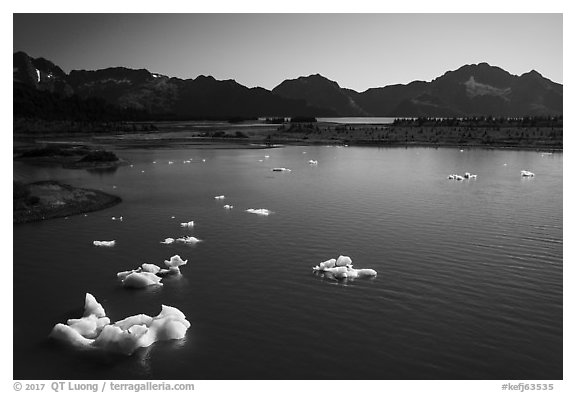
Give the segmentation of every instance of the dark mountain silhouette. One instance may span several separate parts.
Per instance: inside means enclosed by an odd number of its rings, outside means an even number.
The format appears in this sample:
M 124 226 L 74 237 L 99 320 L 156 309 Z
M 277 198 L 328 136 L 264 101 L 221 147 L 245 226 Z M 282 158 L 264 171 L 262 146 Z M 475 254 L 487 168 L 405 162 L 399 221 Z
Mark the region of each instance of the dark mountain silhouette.
M 534 70 L 518 77 L 486 63 L 467 65 L 443 75 L 429 82 L 421 81 L 369 89 L 363 92 L 342 88 L 337 83 L 318 74 L 285 81 L 271 91 L 261 88 L 248 88 L 232 80 L 217 80 L 208 75 L 185 80 L 152 73 L 144 69 L 132 69 L 120 67 L 92 71 L 74 70 L 68 75 L 52 62 L 42 58 L 33 59 L 21 51 L 13 55 L 14 83 L 14 114 L 20 116 L 67 116 L 67 105 L 72 105 L 78 118 L 98 118 L 97 114 L 144 119 L 184 119 L 277 116 L 342 116 L 441 117 L 486 115 L 515 117 L 541 115 L 561 115 L 563 108 L 563 86 L 544 77 Z
M 535 71 L 519 76 L 513 75 L 502 69 L 485 63 L 474 65 L 466 65 L 454 71 L 450 71 L 430 82 L 413 82 L 407 85 L 395 85 L 367 90 L 356 97 L 355 101 L 368 112 L 376 116 L 468 116 L 481 115 L 510 116 L 561 115 L 563 111 L 563 86 L 547 79 Z
M 369 114 L 355 102 L 354 98 L 356 92 L 349 89 L 342 89 L 337 83 L 326 78 L 319 74 L 290 80 L 286 80 L 272 90 L 273 93 L 282 97 L 296 99 L 303 99 L 311 105 L 331 109 L 340 116 L 364 116 Z
M 151 73 L 144 69 L 137 70 L 120 67 L 110 68 L 95 71 L 73 70 L 68 76 L 59 68 L 45 59 L 34 59 L 22 52 L 14 53 L 14 113 L 21 116 L 38 114 L 46 118 L 53 111 L 63 115 L 62 109 L 66 106 L 66 97 L 74 96 L 77 102 L 74 108 L 95 107 L 97 101 L 109 106 L 101 112 L 108 112 L 111 108 L 115 108 L 113 117 L 124 112 L 142 119 L 179 119 L 249 117 L 268 116 L 334 116 L 338 114 L 330 109 L 311 106 L 303 100 L 289 99 L 278 96 L 263 88 L 247 88 L 232 80 L 219 81 L 209 76 L 200 76 L 195 79 L 184 80 Z M 92 117 L 92 113 L 78 113 L 76 117 L 83 118 Z M 81 101 L 91 102 L 85 105 Z

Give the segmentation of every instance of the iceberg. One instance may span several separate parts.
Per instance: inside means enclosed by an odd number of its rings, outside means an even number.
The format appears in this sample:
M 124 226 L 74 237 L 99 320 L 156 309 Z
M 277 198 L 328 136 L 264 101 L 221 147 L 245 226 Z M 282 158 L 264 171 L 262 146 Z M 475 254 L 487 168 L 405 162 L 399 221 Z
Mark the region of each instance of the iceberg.
M 270 210 L 261 208 L 259 209 L 247 209 L 246 212 L 259 215 L 268 216 L 271 212 Z
M 318 165 L 318 161 L 316 160 L 310 160 L 307 162 L 311 165 Z
M 134 271 L 125 276 L 125 277 L 122 281 L 123 286 L 127 288 L 142 288 L 153 285 L 158 285 L 162 286 L 161 277 L 157 276 L 156 274 L 142 271 L 138 272 Z
M 535 175 L 535 174 L 529 171 L 523 170 L 521 172 L 521 176 L 524 177 L 534 177 Z
M 469 173 L 470 172 L 466 172 L 464 176 L 465 179 L 476 179 L 477 177 L 477 175 Z
M 94 242 L 93 240 L 93 245 L 98 246 L 108 247 L 112 247 L 115 246 L 115 240 L 107 241 L 99 241 L 95 240 Z
M 215 196 L 214 199 L 220 200 L 225 199 L 225 196 L 223 195 L 218 195 L 220 196 Z
M 290 169 L 283 167 L 277 167 L 270 169 L 275 172 L 291 172 L 291 169 Z
M 80 349 L 100 350 L 128 355 L 132 354 L 139 348 L 147 347 L 158 341 L 180 339 L 184 338 L 190 324 L 186 317 L 178 308 L 162 305 L 161 313 L 154 317 L 143 314 L 131 316 L 112 324 L 107 317 L 99 317 L 95 314 L 91 314 L 91 309 L 85 308 L 85 317 L 77 320 L 68 320 L 68 324 L 57 323 L 51 331 L 50 337 Z M 86 298 L 91 298 L 97 303 L 92 295 L 87 293 Z
M 191 221 L 183 223 L 179 224 L 183 227 L 187 227 L 190 228 L 194 226 L 194 221 Z
M 170 244 L 174 243 L 175 240 L 176 239 L 168 237 L 170 238 L 167 238 L 160 242 L 160 243 L 165 244 Z
M 331 259 L 320 263 L 311 269 L 315 272 L 322 274 L 326 274 L 328 278 L 334 278 L 339 280 L 360 278 L 367 277 L 375 277 L 378 273 L 372 269 L 357 269 L 353 268 L 351 257 L 341 255 L 336 259 Z
M 184 237 L 178 238 L 177 237 L 176 242 L 180 242 L 188 244 L 194 244 L 201 241 L 201 240 L 195 237 L 191 236 L 186 236 Z
M 170 274 L 181 274 L 179 267 L 187 264 L 188 260 L 184 260 L 178 255 L 174 255 L 169 260 L 165 260 L 164 262 L 168 269 L 163 269 L 156 265 L 147 263 L 143 263 L 138 269 L 119 272 L 117 274 L 118 279 L 120 279 L 124 287 L 135 288 L 142 288 L 153 285 L 158 285 L 162 286 L 161 277 Z
M 227 205 L 229 204 L 223 206 L 224 209 L 228 209 L 228 210 L 233 208 L 233 205 Z

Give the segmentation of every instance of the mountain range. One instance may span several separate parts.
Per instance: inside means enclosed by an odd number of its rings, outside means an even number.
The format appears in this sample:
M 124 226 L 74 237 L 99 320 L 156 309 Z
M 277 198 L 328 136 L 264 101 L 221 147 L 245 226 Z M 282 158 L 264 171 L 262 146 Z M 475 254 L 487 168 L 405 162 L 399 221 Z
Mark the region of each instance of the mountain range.
M 82 103 L 88 100 L 133 113 L 144 113 L 155 119 L 179 119 L 235 117 L 286 116 L 313 116 L 322 117 L 341 116 L 440 117 L 492 115 L 513 117 L 543 115 L 563 115 L 563 86 L 548 79 L 535 71 L 516 76 L 500 68 L 485 63 L 465 65 L 428 82 L 422 81 L 372 88 L 362 92 L 345 88 L 319 74 L 284 81 L 270 91 L 261 87 L 248 88 L 232 80 L 217 80 L 210 76 L 199 76 L 193 79 L 183 79 L 152 73 L 147 70 L 118 67 L 91 71 L 74 70 L 67 74 L 58 66 L 44 58 L 32 58 L 22 51 L 13 54 L 14 108 L 15 117 L 31 115 L 28 106 L 33 105 L 34 113 L 50 113 L 51 109 L 35 110 L 49 101 L 52 108 L 64 106 L 60 101 L 65 100 Z

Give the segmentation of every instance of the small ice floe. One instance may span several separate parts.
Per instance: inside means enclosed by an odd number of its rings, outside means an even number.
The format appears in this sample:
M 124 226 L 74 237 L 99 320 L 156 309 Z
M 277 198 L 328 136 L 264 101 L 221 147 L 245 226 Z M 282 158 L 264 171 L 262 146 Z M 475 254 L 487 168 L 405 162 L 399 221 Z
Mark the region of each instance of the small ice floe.
M 223 208 L 228 210 L 233 209 L 233 205 L 229 205 L 227 204 L 223 206 Z
M 118 353 L 126 355 L 130 355 L 140 348 L 149 346 L 157 341 L 179 339 L 184 338 L 187 330 L 190 326 L 189 322 L 181 311 L 174 307 L 163 305 L 160 313 L 154 317 L 143 314 L 130 316 L 113 324 L 105 314 L 104 310 L 91 294 L 87 293 L 85 309 L 83 318 L 67 320 L 67 324 L 57 323 L 51 331 L 50 337 L 79 349 L 87 349 Z M 97 304 L 96 309 L 91 308 L 93 303 Z
M 131 169 L 133 167 L 135 166 L 132 164 L 130 164 Z
M 318 165 L 318 161 L 316 160 L 310 160 L 307 162 L 311 165 Z
M 180 266 L 186 265 L 188 261 L 189 260 L 182 260 L 182 259 L 179 255 L 175 255 L 170 258 L 170 260 L 165 260 L 164 262 L 167 267 L 167 269 L 163 269 L 159 270 L 157 274 L 161 275 L 174 274 L 181 274 L 180 270 Z
M 278 167 L 270 169 L 275 172 L 291 172 L 291 169 L 286 168 L 282 167 Z
M 158 162 L 154 161 L 151 163 L 155 164 Z
M 122 280 L 122 285 L 127 288 L 134 288 L 138 289 L 143 288 L 154 285 L 162 286 L 161 277 L 157 276 L 156 274 L 142 271 L 136 271 L 128 273 Z M 121 272 L 120 274 L 125 272 Z
M 456 174 L 452 174 L 448 176 L 448 179 L 451 180 L 456 180 L 461 181 L 465 178 L 464 177 Z
M 201 240 L 195 237 L 191 236 L 187 236 L 179 238 L 178 238 L 174 241 L 188 244 L 194 244 L 201 241 Z
M 145 171 L 143 170 L 141 170 L 141 173 L 145 173 Z
M 302 154 L 307 154 L 307 152 L 305 151 L 303 151 Z
M 476 174 L 472 174 L 468 172 L 466 172 L 464 176 L 465 179 L 476 179 L 477 177 L 477 175 Z
M 182 228 L 183 227 L 192 228 L 194 225 L 194 221 L 188 221 L 190 222 L 185 222 L 180 224 Z
M 123 216 L 121 216 L 117 218 L 114 216 L 110 219 L 115 220 L 123 221 Z
M 171 219 L 175 219 L 175 216 L 171 216 Z
M 267 209 L 262 208 L 258 209 L 254 209 L 250 208 L 252 209 L 247 209 L 246 212 L 259 215 L 267 216 L 271 214 L 271 211 Z
M 263 162 L 264 160 L 263 159 L 259 159 L 258 162 Z
M 174 164 L 174 162 L 172 161 L 168 161 L 169 166 L 170 165 Z
M 68 217 L 64 217 L 65 220 L 68 220 Z
M 529 171 L 523 170 L 521 172 L 521 176 L 524 177 L 534 177 L 535 175 L 535 174 Z
M 167 238 L 160 242 L 160 243 L 165 244 L 170 244 L 174 243 L 175 240 L 176 239 L 168 237 L 170 238 Z
M 162 286 L 161 280 L 163 276 L 181 274 L 179 267 L 187 264 L 188 260 L 184 260 L 178 255 L 174 255 L 169 260 L 165 260 L 164 262 L 167 268 L 163 269 L 158 266 L 153 264 L 145 263 L 136 269 L 117 273 L 117 277 L 121 280 L 123 286 L 129 288 L 144 288 L 153 285 L 158 285 Z
M 156 275 L 161 271 L 161 268 L 153 264 L 144 263 L 137 269 L 117 273 L 117 278 L 121 280 L 123 286 L 129 288 L 144 288 L 153 285 L 157 285 L 162 286 L 161 279 L 162 278 Z
M 107 241 L 100 241 L 96 240 L 92 242 L 94 246 L 111 247 L 115 246 L 115 240 Z
M 341 255 L 338 259 L 331 259 L 321 263 L 313 268 L 313 272 L 325 273 L 329 278 L 342 279 L 350 279 L 366 277 L 375 277 L 378 273 L 372 269 L 353 269 L 352 261 L 350 257 Z
M 462 149 L 460 149 L 460 152 L 464 152 L 464 150 Z
M 206 162 L 206 159 L 202 159 L 202 162 Z
M 271 157 L 269 155 L 265 155 L 264 158 L 267 159 Z
M 114 189 L 118 188 L 114 185 L 111 187 Z
M 217 200 L 221 200 L 225 199 L 225 196 L 224 195 L 218 195 L 220 196 L 216 196 L 213 198 Z
M 184 159 L 183 164 L 188 164 L 192 162 L 189 160 L 185 160 Z

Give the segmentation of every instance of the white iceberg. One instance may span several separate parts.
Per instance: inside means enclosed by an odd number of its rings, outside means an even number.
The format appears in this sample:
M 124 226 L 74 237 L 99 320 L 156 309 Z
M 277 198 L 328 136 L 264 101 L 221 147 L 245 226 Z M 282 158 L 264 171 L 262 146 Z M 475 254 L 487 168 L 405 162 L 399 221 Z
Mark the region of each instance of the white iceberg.
M 171 257 L 170 260 L 165 260 L 164 262 L 166 266 L 170 268 L 173 267 L 178 267 L 187 264 L 188 260 L 182 260 L 182 259 L 179 255 L 175 255 Z
M 233 205 L 227 205 L 229 204 L 223 206 L 224 209 L 228 209 L 228 210 L 233 208 Z
M 318 165 L 318 161 L 316 160 L 310 160 L 307 162 L 311 165 Z
M 111 247 L 115 246 L 115 240 L 107 241 L 101 241 L 95 240 L 94 242 L 93 240 L 93 245 L 98 246 L 107 247 Z
M 342 279 L 352 279 L 366 277 L 375 277 L 378 273 L 372 269 L 357 269 L 353 268 L 351 257 L 341 255 L 338 259 L 331 259 L 321 263 L 313 268 L 313 272 L 325 273 L 329 278 Z
M 101 350 L 130 355 L 139 348 L 149 346 L 158 341 L 184 338 L 186 332 L 190 325 L 185 316 L 181 311 L 174 307 L 162 305 L 162 310 L 155 318 L 142 314 L 131 316 L 112 324 L 108 318 L 91 314 L 89 309 L 85 308 L 85 317 L 78 320 L 69 320 L 67 325 L 60 323 L 56 324 L 50 333 L 50 337 L 78 348 L 85 349 Z M 86 298 L 90 297 L 95 300 L 92 295 L 87 294 Z
M 521 176 L 524 177 L 534 177 L 535 175 L 535 174 L 529 171 L 523 170 L 521 172 Z
M 223 195 L 218 195 L 220 196 L 215 196 L 214 199 L 220 200 L 225 199 L 225 196 Z
M 180 256 L 179 255 L 175 255 L 170 258 L 170 260 L 165 260 L 164 262 L 167 267 L 167 269 L 161 269 L 157 274 L 161 275 L 174 274 L 181 274 L 179 267 L 187 264 L 188 260 L 182 260 Z
M 271 212 L 270 210 L 261 208 L 259 209 L 254 209 L 250 208 L 252 209 L 247 209 L 246 212 L 259 215 L 268 216 Z
M 180 242 L 188 244 L 194 244 L 201 241 L 201 240 L 195 237 L 191 236 L 186 236 L 184 237 L 178 238 L 177 237 L 176 242 Z
M 291 169 L 290 169 L 283 167 L 277 167 L 270 169 L 275 172 L 291 172 Z
M 464 180 L 464 177 L 456 174 L 452 174 L 448 176 L 448 179 L 453 180 L 461 181 Z
M 174 243 L 175 240 L 176 239 L 168 237 L 170 238 L 167 238 L 160 242 L 160 243 L 165 244 L 170 244 Z
M 476 174 L 472 174 L 468 172 L 467 171 L 464 175 L 464 178 L 467 179 L 476 179 L 477 177 L 477 175 Z
M 127 275 L 125 277 L 122 281 L 123 286 L 129 288 L 142 288 L 153 285 L 158 285 L 162 286 L 161 277 L 157 276 L 156 274 L 142 271 L 138 272 L 134 271 Z
M 187 227 L 190 228 L 194 226 L 194 221 L 191 221 L 183 223 L 179 224 L 183 227 Z

